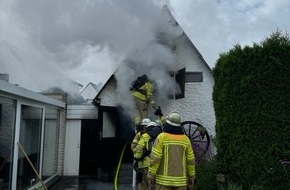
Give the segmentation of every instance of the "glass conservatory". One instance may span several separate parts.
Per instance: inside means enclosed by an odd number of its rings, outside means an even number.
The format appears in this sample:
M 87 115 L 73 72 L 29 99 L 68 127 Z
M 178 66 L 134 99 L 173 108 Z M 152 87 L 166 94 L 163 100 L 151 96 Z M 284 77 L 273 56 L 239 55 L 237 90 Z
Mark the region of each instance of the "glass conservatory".
M 65 102 L 25 89 L 4 81 L 0 81 L 0 190 L 30 189 L 34 189 L 40 185 L 40 182 L 47 183 L 57 176 L 59 166 L 58 162 L 59 158 L 59 145 L 60 133 L 62 125 L 61 121 L 65 106 Z

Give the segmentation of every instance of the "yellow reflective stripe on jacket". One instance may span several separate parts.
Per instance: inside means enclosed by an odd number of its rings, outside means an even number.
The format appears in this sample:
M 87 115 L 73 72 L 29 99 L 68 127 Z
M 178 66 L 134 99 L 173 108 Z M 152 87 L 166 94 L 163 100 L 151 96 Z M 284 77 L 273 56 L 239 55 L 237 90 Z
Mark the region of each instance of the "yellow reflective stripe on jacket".
M 137 132 L 139 133 L 136 133 L 133 140 L 131 144 L 131 149 L 133 152 L 133 150 L 137 145 L 139 141 L 141 136 L 141 132 Z
M 156 183 L 161 185 L 168 186 L 185 186 L 187 182 L 187 176 L 194 176 L 195 174 L 194 155 L 189 138 L 185 135 L 179 135 L 171 134 L 163 132 L 157 138 L 154 143 L 150 157 L 151 161 L 151 164 L 148 171 L 152 175 L 156 175 Z
M 156 178 L 156 183 L 160 185 L 169 186 L 186 186 L 187 183 L 183 183 L 187 181 L 187 180 L 186 176 L 179 177 L 171 176 L 170 178 L 166 176 L 158 176 L 160 177 Z
M 140 138 L 140 139 L 137 144 L 137 145 L 133 150 L 134 158 L 139 159 L 143 154 L 144 148 L 146 148 L 146 145 L 150 138 L 149 134 L 147 133 L 143 133 Z M 150 163 L 149 157 L 148 156 L 143 159 L 144 160 L 139 161 L 138 165 L 140 168 L 144 168 L 149 167 Z
M 150 101 L 153 93 L 153 87 L 151 83 L 150 82 L 146 82 L 143 86 L 139 88 L 141 90 L 147 93 L 144 94 L 137 90 L 132 92 L 133 96 L 149 103 L 151 103 L 147 101 Z

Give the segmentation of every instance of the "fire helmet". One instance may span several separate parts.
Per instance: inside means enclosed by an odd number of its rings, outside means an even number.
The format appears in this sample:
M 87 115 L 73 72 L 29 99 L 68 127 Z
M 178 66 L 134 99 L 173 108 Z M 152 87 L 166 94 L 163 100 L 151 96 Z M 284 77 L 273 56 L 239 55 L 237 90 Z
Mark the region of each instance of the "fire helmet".
M 145 126 L 146 126 L 152 121 L 148 118 L 144 118 L 144 120 L 143 118 L 140 124 L 140 125 Z
M 176 127 L 180 126 L 181 120 L 181 115 L 180 113 L 176 111 L 173 111 L 169 113 L 166 118 L 166 123 L 167 123 L 173 126 L 178 126 Z
M 155 122 L 158 126 L 162 126 L 163 124 L 161 120 L 160 119 L 156 119 Z
M 152 121 L 148 123 L 146 127 L 147 128 L 153 126 L 157 126 L 159 125 L 155 122 Z

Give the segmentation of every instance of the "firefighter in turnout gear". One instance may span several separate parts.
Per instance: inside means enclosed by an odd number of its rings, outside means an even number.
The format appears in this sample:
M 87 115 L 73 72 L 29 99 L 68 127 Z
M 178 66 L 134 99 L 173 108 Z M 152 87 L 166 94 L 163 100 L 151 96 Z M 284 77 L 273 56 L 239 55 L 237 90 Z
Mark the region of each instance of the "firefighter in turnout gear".
M 134 121 L 135 125 L 137 125 L 141 122 L 143 118 L 148 118 L 148 105 L 151 105 L 155 110 L 156 104 L 155 106 L 155 102 L 152 96 L 153 96 L 153 86 L 149 79 L 148 78 L 146 74 L 143 75 L 139 77 L 132 83 L 131 90 L 132 94 L 134 98 L 135 106 L 135 116 Z
M 141 137 L 145 132 L 145 127 L 152 121 L 148 118 L 144 118 L 139 125 L 136 125 L 136 133 L 131 144 L 131 149 L 133 153 L 136 152 L 137 149 L 136 148 L 141 138 Z M 138 164 L 139 164 L 137 160 L 134 160 L 133 167 L 137 175 L 137 179 L 138 183 L 142 180 L 142 174 L 140 169 L 139 168 Z
M 137 175 L 138 189 L 141 190 L 146 190 L 149 188 L 148 179 L 147 181 L 148 168 L 150 163 L 149 156 L 151 152 L 151 148 L 154 140 L 157 136 L 162 130 L 160 126 L 154 122 L 149 122 L 145 129 L 144 133 L 141 136 L 139 141 L 138 142 L 136 147 L 132 150 L 134 154 L 134 158 L 136 161 L 135 165 L 134 163 L 134 168 L 136 171 Z
M 147 176 L 149 185 L 155 185 L 157 190 L 186 190 L 188 185 L 189 189 L 194 186 L 195 172 L 195 158 L 193 150 L 191 144 L 190 140 L 184 133 L 183 129 L 180 124 L 181 122 L 181 116 L 179 112 L 173 111 L 168 114 L 165 121 L 163 128 L 163 132 L 159 134 L 154 143 L 150 156 L 150 165 L 148 171 L 148 176 Z
M 145 127 L 152 121 L 148 118 L 144 118 L 140 124 L 136 126 L 136 133 L 131 144 L 131 148 L 132 152 L 133 150 L 137 145 L 140 139 L 142 134 L 145 132 Z

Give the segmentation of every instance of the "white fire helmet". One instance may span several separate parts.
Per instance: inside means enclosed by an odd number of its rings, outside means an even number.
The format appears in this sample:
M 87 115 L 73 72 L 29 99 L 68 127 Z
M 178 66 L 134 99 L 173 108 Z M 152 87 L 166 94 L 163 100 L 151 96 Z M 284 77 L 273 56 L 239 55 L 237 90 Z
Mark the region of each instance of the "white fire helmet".
M 158 126 L 158 125 L 156 122 L 152 122 L 152 121 L 148 123 L 146 127 L 147 128 L 151 126 Z
M 181 120 L 181 115 L 180 113 L 176 111 L 173 111 L 169 113 L 166 118 L 166 123 L 167 123 L 173 126 L 178 126 L 176 127 L 180 126 Z
M 158 126 L 162 126 L 163 124 L 161 120 L 160 119 L 156 119 L 155 122 Z
M 145 126 L 146 126 L 152 121 L 148 118 L 144 118 L 144 120 L 143 118 L 140 125 Z

